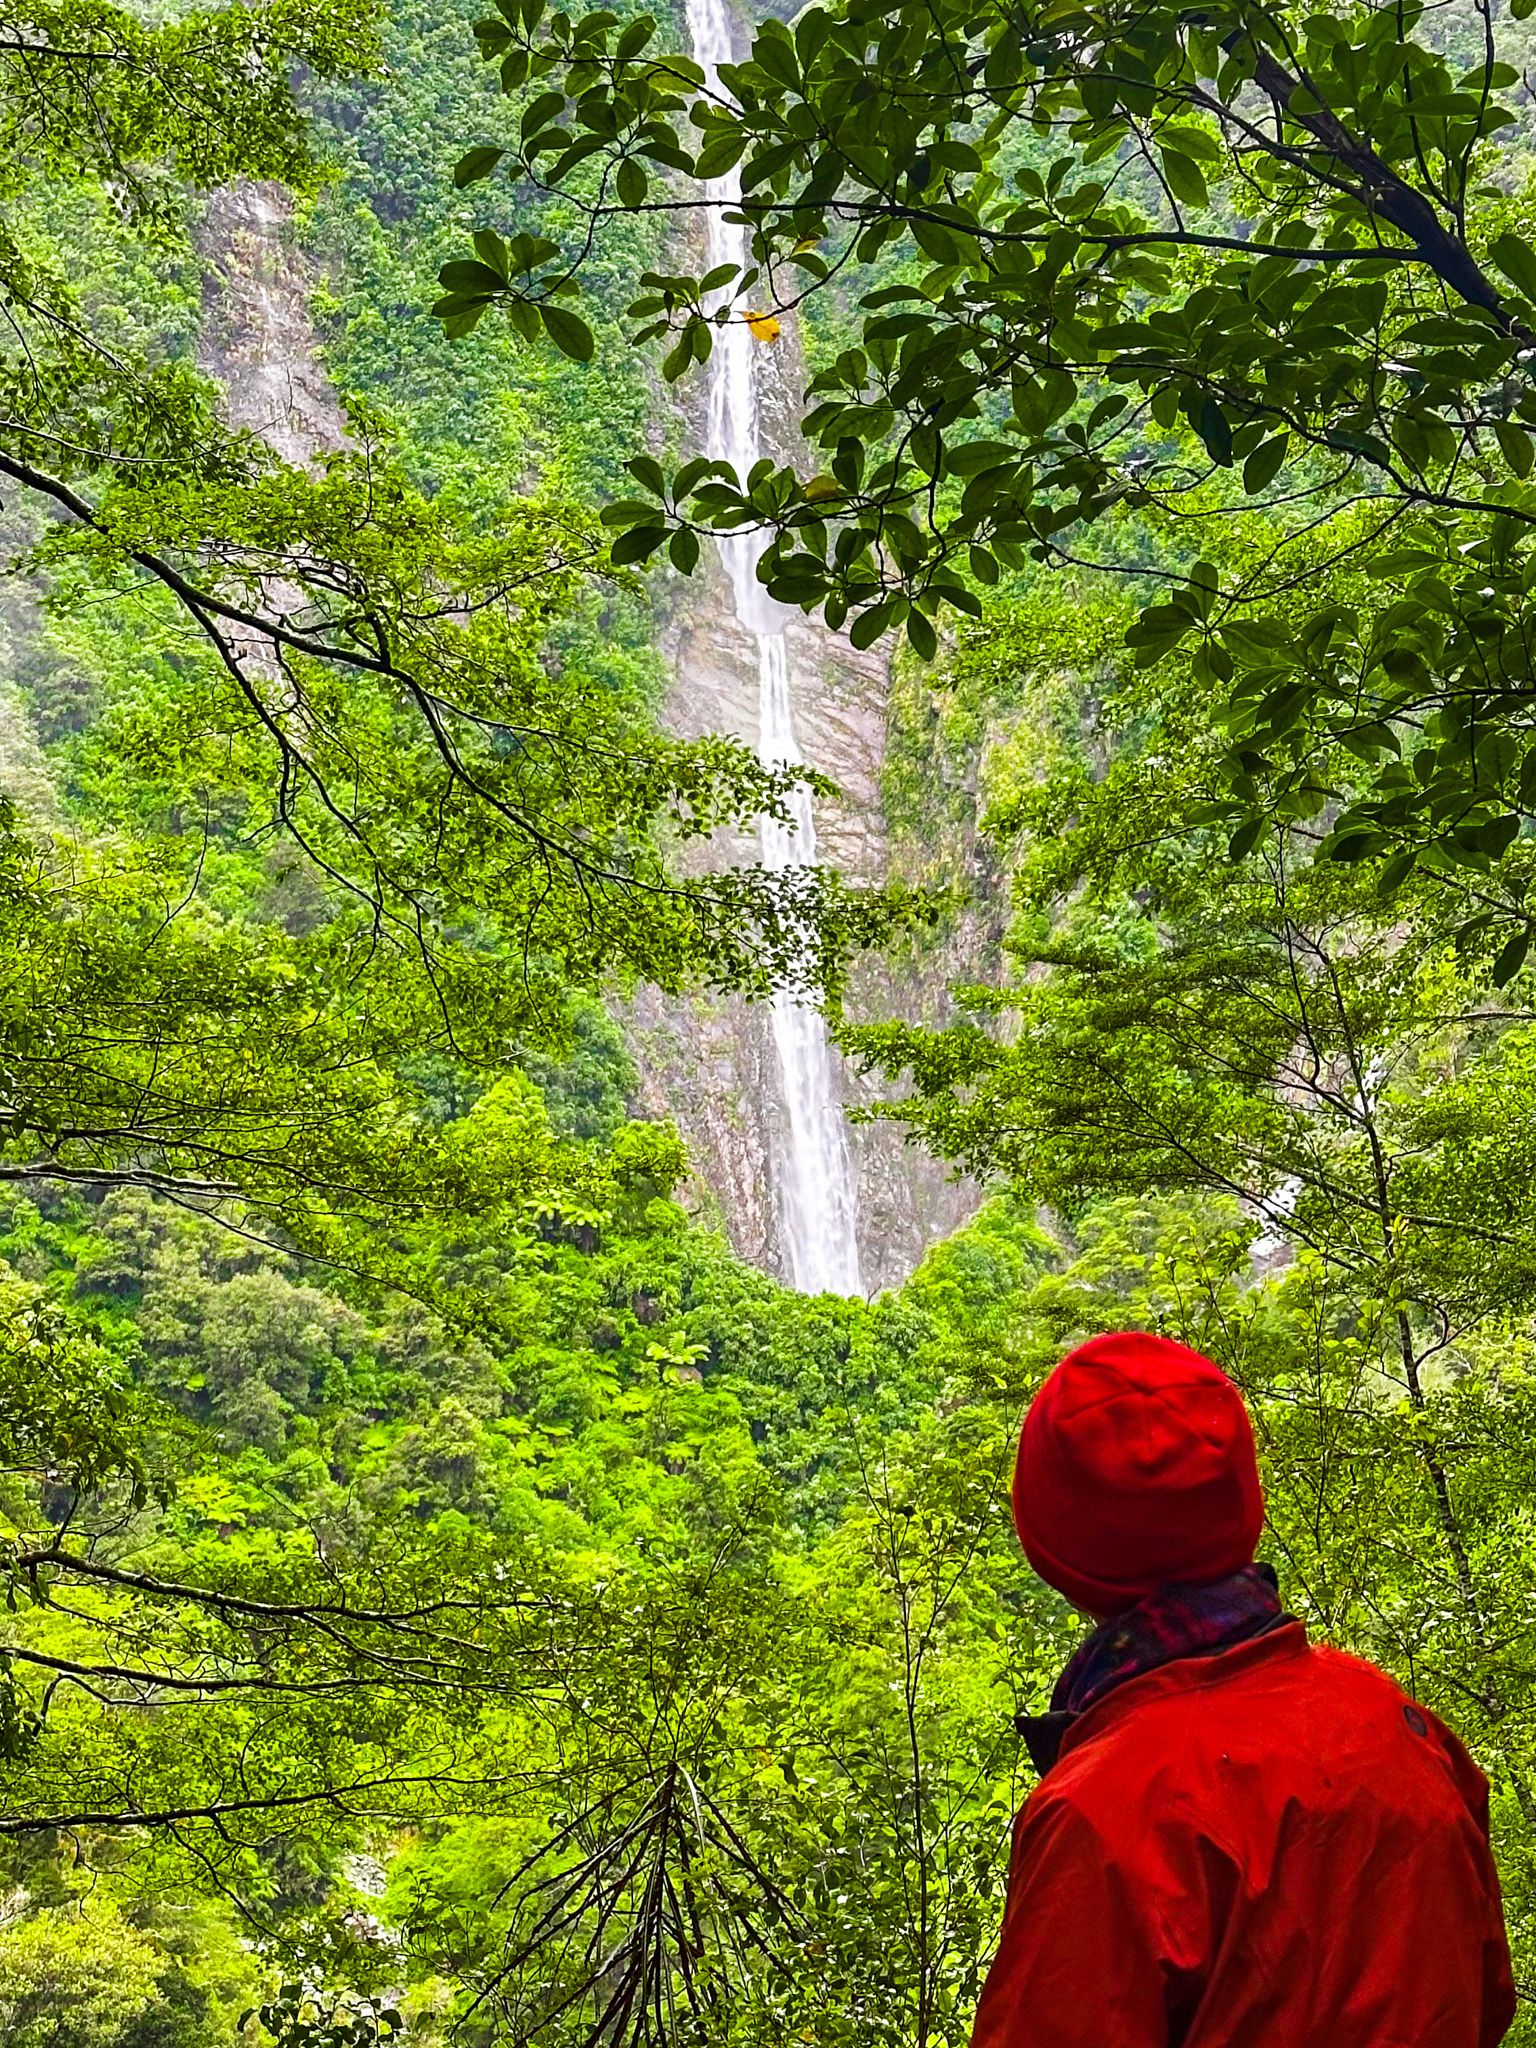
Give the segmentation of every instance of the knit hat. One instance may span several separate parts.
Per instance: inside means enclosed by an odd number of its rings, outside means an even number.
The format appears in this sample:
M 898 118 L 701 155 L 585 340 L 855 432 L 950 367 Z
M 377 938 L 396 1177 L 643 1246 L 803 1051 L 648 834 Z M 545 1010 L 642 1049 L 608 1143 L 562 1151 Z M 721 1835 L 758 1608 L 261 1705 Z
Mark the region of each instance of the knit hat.
M 1119 1613 L 1162 1585 L 1211 1583 L 1251 1563 L 1264 1515 L 1251 1422 L 1238 1389 L 1214 1363 L 1175 1341 L 1137 1331 L 1096 1336 L 1066 1356 L 1036 1395 L 1024 1420 L 1013 1486 L 1014 1517 L 1021 1542 L 1034 1570 L 1074 1604 L 1100 1616 Z

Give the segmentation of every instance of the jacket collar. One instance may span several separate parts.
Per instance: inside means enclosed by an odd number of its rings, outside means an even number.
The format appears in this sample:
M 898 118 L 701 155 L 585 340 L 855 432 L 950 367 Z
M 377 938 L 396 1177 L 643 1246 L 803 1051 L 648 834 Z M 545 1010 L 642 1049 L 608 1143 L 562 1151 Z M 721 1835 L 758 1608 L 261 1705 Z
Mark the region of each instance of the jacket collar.
M 1155 1697 L 1217 1686 L 1251 1669 L 1306 1653 L 1309 1646 L 1304 1623 L 1282 1616 L 1275 1627 L 1226 1649 L 1171 1660 L 1119 1684 L 1081 1712 L 1058 1710 L 1039 1715 L 1018 1715 L 1015 1723 L 1035 1767 L 1043 1776 L 1061 1756 L 1104 1733 L 1117 1720 Z

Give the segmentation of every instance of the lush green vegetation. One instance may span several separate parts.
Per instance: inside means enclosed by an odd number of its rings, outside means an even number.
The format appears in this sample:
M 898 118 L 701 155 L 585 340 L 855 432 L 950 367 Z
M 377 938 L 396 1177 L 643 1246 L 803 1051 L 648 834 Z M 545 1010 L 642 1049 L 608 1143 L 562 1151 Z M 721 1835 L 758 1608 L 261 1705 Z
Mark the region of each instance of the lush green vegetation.
M 1523 1977 L 1536 1939 L 1535 1547 L 1536 1021 L 1525 1005 L 1529 832 L 1523 649 L 1530 457 L 1520 174 L 1489 152 L 1518 23 L 1485 58 L 1456 22 L 1363 7 L 1339 22 L 1046 9 L 1022 40 L 1001 14 L 840 6 L 765 29 L 696 139 L 678 119 L 695 77 L 612 17 L 236 8 L 154 22 L 78 0 L 17 13 L 0 54 L 7 535 L 4 678 L 38 735 L 0 834 L 0 1488 L 8 1614 L 0 1660 L 0 2033 L 26 2048 L 365 2047 L 382 2039 L 701 2044 L 962 2042 L 999 1909 L 1007 1823 L 1028 1782 L 1012 1717 L 1040 1704 L 1078 1625 L 1017 1556 L 1004 1491 L 1020 1405 L 1070 1340 L 1105 1324 L 1166 1328 L 1220 1358 L 1255 1405 L 1271 1494 L 1267 1546 L 1295 1612 L 1389 1665 L 1466 1734 L 1493 1779 L 1498 1847 Z M 838 1018 L 917 1139 L 989 1180 L 981 1213 L 875 1304 L 790 1294 L 687 1217 L 676 1133 L 631 1115 L 636 1077 L 605 999 L 637 980 L 760 991 L 792 974 L 839 992 L 847 954 L 905 918 L 820 876 L 679 871 L 677 841 L 783 794 L 740 748 L 661 739 L 654 629 L 663 543 L 750 515 L 773 528 L 769 579 L 871 637 L 905 621 L 885 773 L 911 872 L 947 885 L 963 860 L 1006 900 L 1003 971 L 941 1032 Z M 664 179 L 741 162 L 753 176 L 757 308 L 807 288 L 823 473 L 674 479 L 686 437 L 625 308 L 680 372 L 710 340 L 683 263 Z M 291 184 L 350 446 L 304 470 L 228 432 L 191 360 L 201 314 L 198 191 L 235 172 Z M 552 266 L 596 222 L 579 304 Z M 572 87 L 586 140 L 551 137 Z
M 717 88 L 651 17 L 552 12 L 539 0 L 507 0 L 478 33 L 507 93 L 539 92 L 515 140 L 474 148 L 459 165 L 467 183 L 502 175 L 560 197 L 578 217 L 562 242 L 481 253 L 445 270 L 444 323 L 463 332 L 497 306 L 532 334 L 552 307 L 570 347 L 568 298 L 613 219 L 636 207 L 675 208 L 666 178 L 736 179 L 752 234 L 749 270 L 728 280 L 647 273 L 629 310 L 633 333 L 674 381 L 709 357 L 715 324 L 831 295 L 857 299 L 846 346 L 812 380 L 803 420 L 813 466 L 761 464 L 749 479 L 701 465 L 635 467 L 641 493 L 609 509 L 621 559 L 642 561 L 682 534 L 751 526 L 765 531 L 768 586 L 867 645 L 895 626 L 928 658 L 947 609 L 976 614 L 981 590 L 1032 564 L 1152 569 L 1162 587 L 1133 629 L 1144 661 L 1187 646 L 1229 735 L 1215 811 L 1248 847 L 1271 822 L 1328 816 L 1334 858 L 1389 858 L 1392 887 L 1422 865 L 1488 867 L 1531 819 L 1527 600 L 1536 396 L 1529 385 L 1536 256 L 1506 156 L 1525 46 L 1521 4 L 1496 32 L 1488 6 L 1221 6 L 1201 12 L 1060 0 L 1029 8 L 860 1 L 765 22 Z M 1394 586 L 1393 603 L 1287 602 L 1321 558 Z M 1245 504 L 1265 509 L 1266 544 L 1235 560 L 1204 546 Z M 1495 893 L 1510 944 L 1530 935 L 1521 898 Z M 1116 545 L 1125 525 L 1163 540 L 1155 563 Z M 1339 757 L 1370 763 L 1368 778 L 1340 777 Z M 729 202 L 694 185 L 693 209 Z

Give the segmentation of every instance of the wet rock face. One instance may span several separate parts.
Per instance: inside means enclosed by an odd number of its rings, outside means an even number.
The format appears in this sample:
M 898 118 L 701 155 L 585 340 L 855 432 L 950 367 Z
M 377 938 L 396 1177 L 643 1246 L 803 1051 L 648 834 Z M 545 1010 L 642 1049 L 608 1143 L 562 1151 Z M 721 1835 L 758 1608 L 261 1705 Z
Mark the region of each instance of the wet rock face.
M 781 1270 L 782 1226 L 776 1195 L 775 1151 L 782 1138 L 774 1052 L 766 1012 L 735 999 L 680 999 L 646 988 L 639 993 L 625 1014 L 626 1034 L 640 1074 L 638 1114 L 675 1121 L 687 1142 L 693 1164 L 690 1205 L 702 1220 L 722 1228 L 741 1257 L 769 1271 Z
M 345 424 L 338 398 L 322 366 L 310 309 L 311 277 L 290 233 L 293 199 L 280 184 L 240 180 L 210 195 L 197 241 L 205 262 L 202 329 L 197 352 L 198 367 L 225 387 L 225 415 L 230 425 L 258 435 L 284 460 L 301 465 L 345 444 Z

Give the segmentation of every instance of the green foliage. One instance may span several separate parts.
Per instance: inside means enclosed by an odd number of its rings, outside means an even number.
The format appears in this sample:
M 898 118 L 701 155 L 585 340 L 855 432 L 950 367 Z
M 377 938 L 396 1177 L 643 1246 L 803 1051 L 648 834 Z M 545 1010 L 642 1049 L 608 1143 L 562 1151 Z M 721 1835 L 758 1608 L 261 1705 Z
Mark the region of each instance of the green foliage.
M 127 2048 L 135 2022 L 149 2013 L 160 1975 L 155 1947 L 117 1916 L 53 1911 L 17 1921 L 0 1930 L 0 2024 L 17 2048 Z
M 12 401 L 0 459 L 38 539 L 18 566 L 46 582 L 55 650 L 68 656 L 100 718 L 73 742 L 71 768 L 93 821 L 161 844 L 121 861 L 167 877 L 180 864 L 189 900 L 199 897 L 210 838 L 229 910 L 249 896 L 231 842 L 281 839 L 308 890 L 305 918 L 326 932 L 299 973 L 346 976 L 377 951 L 406 1009 L 361 1006 L 387 1059 L 442 1051 L 486 1075 L 514 1040 L 559 1048 L 568 996 L 638 973 L 666 986 L 831 982 L 880 914 L 816 873 L 679 873 L 676 843 L 783 806 L 792 776 L 762 770 L 745 747 L 667 742 L 641 713 L 635 658 L 585 664 L 607 575 L 595 524 L 553 494 L 523 501 L 503 487 L 493 508 L 414 489 L 359 409 L 354 443 L 308 470 L 226 430 L 187 358 L 188 181 L 281 175 L 311 183 L 307 132 L 288 91 L 291 66 L 302 61 L 318 84 L 373 60 L 367 13 L 226 12 L 149 30 L 107 9 L 73 8 L 31 22 L 0 66 L 0 115 L 17 142 L 7 175 L 10 325 L 2 369 Z M 66 287 L 70 231 L 83 226 L 116 268 L 132 310 Z M 158 1048 L 184 1073 L 171 1002 Z M 77 94 L 100 92 L 93 122 L 77 121 Z M 197 1000 L 249 1002 L 254 989 L 210 991 Z M 240 1186 L 236 1157 L 204 1179 Z M 586 617 L 559 647 L 563 610 Z M 127 224 L 108 226 L 116 192 Z
M 786 1295 L 680 1227 L 639 1187 L 606 1216 L 533 1219 L 514 1258 L 499 1229 L 440 1248 L 446 1278 L 495 1264 L 521 1344 L 454 1345 L 412 1310 L 355 1307 L 279 1278 L 271 1255 L 137 1193 L 45 1216 L 19 1209 L 8 1246 L 31 1271 L 66 1283 L 115 1344 L 142 1350 L 148 1381 L 221 1431 L 224 1459 L 191 1445 L 175 1500 L 124 1523 L 109 1494 L 81 1498 L 57 1533 L 21 1501 L 18 1666 L 51 1690 L 25 1779 L 10 1787 L 0 1838 L 25 1840 L 74 1812 L 76 1837 L 131 1884 L 137 1865 L 110 1846 L 122 1825 L 153 1842 L 141 1881 L 163 1888 L 213 1866 L 330 1972 L 368 1972 L 368 1954 L 343 1940 L 334 1902 L 338 1852 L 404 1829 L 416 1843 L 390 1877 L 424 1999 L 447 1977 L 461 2001 L 549 1995 L 547 1960 L 513 1968 L 505 1913 L 542 1910 L 499 1891 L 550 1813 L 590 1805 L 578 1877 L 607 1866 L 638 1826 L 661 1863 L 689 1855 L 695 1796 L 653 1775 L 659 1741 L 694 1781 L 722 1869 L 693 1872 L 721 1940 L 735 1941 L 742 1906 L 730 1868 L 767 1900 L 797 1890 L 793 1941 L 821 1940 L 808 1914 L 824 1894 L 850 1999 L 872 1950 L 865 1921 L 839 1922 L 831 1904 L 840 1859 L 866 1858 L 839 1787 L 850 1762 L 844 1739 L 800 1731 L 807 1700 L 834 1681 L 825 1658 L 850 1627 L 860 1693 L 889 1720 L 878 1619 L 860 1561 L 898 1530 L 897 1581 L 937 1627 L 931 1557 L 903 1508 L 829 1537 L 828 1566 L 811 1568 L 787 1504 L 819 1497 L 829 1532 L 867 1489 L 858 1472 L 892 1422 L 924 1403 L 925 1372 L 890 1313 L 849 1307 L 820 1341 L 830 1388 L 804 1367 L 824 1306 Z M 289 1421 L 276 1441 L 181 1362 L 195 1357 L 230 1390 L 281 1387 Z M 881 1736 L 858 1765 L 871 1822 L 901 1799 L 901 1764 Z M 624 1886 L 612 1908 L 642 1955 L 658 1933 L 643 1896 Z M 829 1395 L 859 1451 L 846 1457 L 821 1416 Z M 480 1877 L 451 1875 L 476 1844 L 495 1845 Z M 178 1698 L 198 1711 L 196 1748 L 183 1742 Z M 804 1957 L 775 1997 L 804 1997 Z M 638 1638 L 652 1646 L 647 1664 L 614 1650 Z M 888 1876 L 892 1911 L 902 1896 L 899 1854 Z M 750 1873 L 775 1851 L 769 1891 Z M 827 1691 L 840 1726 L 850 1700 Z
M 71 265 L 39 238 L 36 197 L 44 183 L 63 182 L 85 192 L 111 190 L 145 236 L 164 236 L 184 209 L 178 181 L 215 185 L 239 174 L 307 182 L 314 172 L 308 139 L 289 90 L 289 65 L 307 62 L 322 76 L 371 60 L 371 17 L 365 8 L 349 5 L 228 7 L 151 25 L 133 13 L 92 0 L 12 8 L 0 61 L 0 297 L 8 326 L 0 373 L 5 396 L 4 472 L 13 485 L 49 490 L 63 478 L 118 463 L 203 467 L 215 459 L 218 439 L 205 394 L 182 362 L 120 354 L 111 346 L 112 313 L 99 325 L 69 280 Z
M 337 920 L 297 939 L 267 925 L 219 917 L 185 890 L 196 886 L 176 858 L 154 863 L 76 847 L 50 863 L 14 833 L 5 843 L 3 926 L 10 971 L 0 1024 L 9 1088 L 0 1177 L 80 1186 L 161 1188 L 200 1205 L 240 1204 L 310 1251 L 354 1265 L 367 1264 L 388 1221 L 436 1213 L 512 1213 L 563 1199 L 599 1198 L 605 1175 L 550 1129 L 535 1090 L 509 1076 L 484 1092 L 457 1131 L 435 1119 L 431 1098 L 403 1077 L 403 1062 L 436 1051 L 477 1052 L 482 1064 L 511 1055 L 509 1024 L 525 1016 L 529 990 L 490 959 L 454 958 L 437 977 L 399 955 L 380 958 L 374 936 Z M 442 1012 L 446 990 L 462 985 L 485 1035 L 479 1047 L 453 1039 Z M 631 1158 L 675 1172 L 676 1144 L 660 1133 L 632 1142 Z M 80 1439 L 73 1453 L 99 1472 L 107 1452 Z M 18 1370 L 27 1351 L 23 1316 L 16 1324 Z M 64 1400 L 71 1370 L 63 1357 L 55 1393 Z M 42 1331 L 37 1372 L 53 1372 Z
M 39 1559 L 13 1635 L 31 1697 L 51 1683 L 43 1731 L 0 1816 L 0 1839 L 27 1843 L 64 1810 L 96 1816 L 71 1832 L 123 1896 L 220 1882 L 272 1930 L 271 1960 L 317 1994 L 267 1995 L 280 2039 L 371 2025 L 393 2000 L 409 2035 L 573 2041 L 631 1984 L 626 2040 L 691 2040 L 696 1997 L 712 2039 L 963 2040 L 999 1906 L 1008 1819 L 1024 1788 L 1012 1713 L 1040 1705 L 1076 1623 L 1030 1581 L 1013 1541 L 1005 1496 L 1019 1405 L 1069 1342 L 1105 1322 L 1165 1328 L 1209 1349 L 1241 1377 L 1259 1420 L 1271 1501 L 1268 1543 L 1297 1612 L 1391 1664 L 1471 1734 L 1496 1777 L 1505 1874 L 1518 1933 L 1523 1927 L 1529 1587 L 1523 1570 L 1529 1346 L 1513 1320 L 1490 1313 L 1422 1362 L 1420 1400 L 1404 1391 L 1395 1311 L 1372 1277 L 1316 1252 L 1254 1268 L 1252 1221 L 1229 1196 L 1101 1199 L 1053 1233 L 1005 1197 L 927 1259 L 897 1301 L 829 1306 L 788 1295 L 673 1221 L 640 1186 L 605 1213 L 531 1219 L 516 1250 L 497 1229 L 437 1241 L 444 1279 L 503 1291 L 498 1330 L 472 1342 L 400 1301 L 302 1284 L 265 1253 L 141 1194 L 17 1215 L 7 1249 L 145 1361 L 140 1371 L 224 1444 L 190 1450 L 175 1500 L 124 1525 L 106 1497 L 27 1539 Z M 221 1386 L 282 1389 L 282 1437 L 215 1410 L 184 1364 L 221 1359 Z M 1440 1472 L 1474 1593 L 1467 1607 L 1441 1511 Z M 175 1699 L 184 1688 L 200 1734 L 189 1752 Z M 637 2000 L 644 1980 L 662 1986 L 665 2022 Z
M 10 1474 L 26 1473 L 94 1491 L 111 1478 L 127 1476 L 142 1505 L 146 1475 L 142 1411 L 116 1358 L 37 1289 L 6 1270 L 0 1272 L 0 1365 L 5 1397 L 0 1426 L 0 1468 Z
M 660 172 L 704 183 L 687 206 L 740 207 L 752 232 L 745 276 L 642 275 L 632 338 L 667 349 L 667 377 L 708 359 L 717 322 L 860 291 L 847 342 L 814 376 L 801 423 L 818 465 L 806 475 L 765 458 L 747 479 L 699 462 L 671 474 L 637 451 L 630 470 L 641 490 L 608 509 L 623 560 L 653 556 L 672 534 L 754 527 L 766 533 L 763 580 L 865 646 L 897 627 L 931 660 L 946 607 L 974 616 L 999 576 L 1111 550 L 1128 523 L 1164 537 L 1163 590 L 1130 635 L 1148 663 L 1187 641 L 1235 739 L 1215 803 L 1252 844 L 1266 820 L 1338 812 L 1331 854 L 1394 853 L 1396 881 L 1418 864 L 1495 866 L 1532 811 L 1526 683 L 1535 400 L 1528 373 L 1536 273 L 1523 210 L 1486 184 L 1519 78 L 1520 32 L 1428 23 L 1419 7 L 1134 12 L 1102 7 L 940 9 L 844 0 L 757 25 L 747 60 L 724 68 L 718 92 L 647 17 L 551 12 L 538 0 L 510 0 L 476 32 L 508 93 L 538 85 L 516 141 L 461 165 L 465 182 L 499 174 L 560 195 L 576 217 L 571 233 L 496 263 L 451 266 L 441 314 L 460 330 L 495 303 L 531 338 L 608 229 Z M 1267 509 L 1270 546 L 1238 576 L 1219 567 L 1221 516 L 1247 497 Z M 1302 592 L 1309 561 L 1346 559 L 1391 598 Z M 1351 787 L 1335 766 L 1340 750 L 1374 769 Z
M 160 613 L 160 667 L 144 676 L 141 656 L 100 728 L 114 763 L 199 795 L 225 817 L 269 810 L 306 859 L 393 949 L 424 954 L 448 1001 L 454 970 L 433 937 L 445 918 L 476 918 L 517 936 L 527 1024 L 550 1005 L 550 986 L 590 987 L 629 967 L 674 988 L 699 976 L 764 985 L 774 975 L 826 976 L 866 913 L 818 874 L 733 871 L 693 882 L 674 877 L 658 846 L 664 827 L 683 839 L 782 805 L 790 779 L 730 741 L 669 742 L 619 717 L 611 698 L 539 659 L 544 623 L 585 543 L 560 514 L 521 511 L 489 533 L 469 536 L 451 512 L 412 493 L 367 455 L 335 457 L 320 477 L 287 471 L 209 487 L 121 484 L 75 528 L 57 530 L 43 550 L 58 606 L 80 606 L 86 589 L 129 579 L 145 564 L 170 594 L 201 608 L 217 659 L 187 661 L 176 613 Z M 273 641 L 292 694 L 278 705 L 240 634 L 264 634 L 265 596 L 279 581 L 289 594 Z M 185 599 L 211 532 L 219 535 L 220 589 Z M 806 934 L 820 928 L 825 940 L 806 958 Z
M 339 1998 L 313 1993 L 296 1984 L 287 1984 L 252 2013 L 280 2048 L 376 2048 L 399 2032 L 402 2023 L 398 2012 L 371 1999 Z

